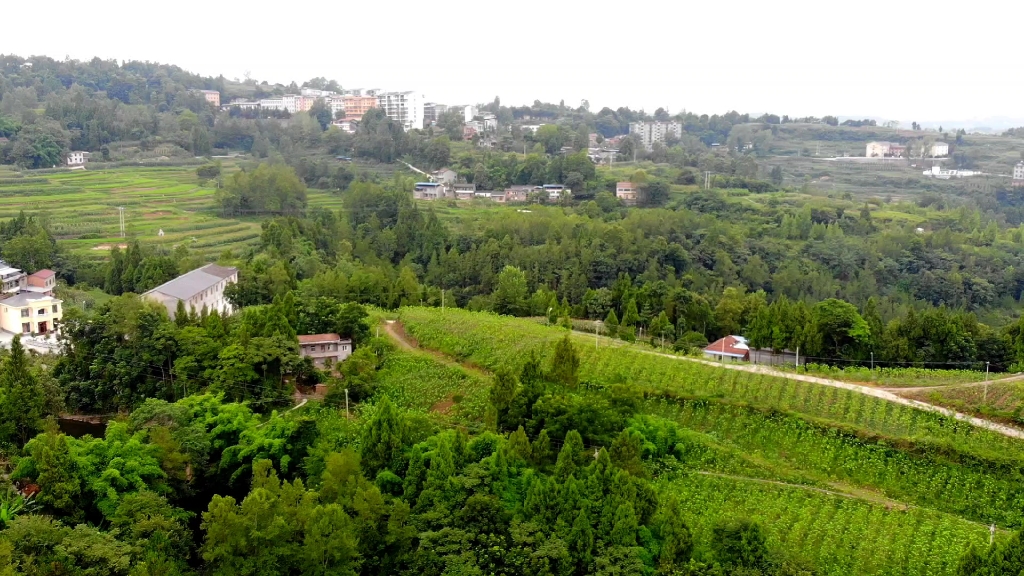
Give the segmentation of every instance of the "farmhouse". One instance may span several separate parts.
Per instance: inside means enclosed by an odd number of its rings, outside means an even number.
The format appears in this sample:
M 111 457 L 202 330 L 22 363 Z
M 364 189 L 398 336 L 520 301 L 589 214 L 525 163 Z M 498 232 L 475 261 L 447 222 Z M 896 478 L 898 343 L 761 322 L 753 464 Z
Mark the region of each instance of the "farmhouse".
M 707 358 L 720 361 L 749 361 L 750 357 L 750 350 L 748 344 L 747 339 L 741 336 L 729 335 L 718 340 L 712 343 L 704 349 L 704 356 Z
M 35 293 L 26 291 L 9 297 L 0 302 L 0 328 L 7 332 L 17 334 L 47 334 L 54 331 L 63 314 L 62 300 L 49 295 Z
M 348 339 L 342 339 L 338 334 L 328 333 L 327 334 L 299 335 L 300 356 L 311 358 L 316 366 L 322 368 L 331 366 L 341 362 L 348 358 L 352 352 L 352 341 Z
M 182 275 L 143 294 L 143 298 L 165 305 L 171 319 L 175 318 L 178 302 L 183 302 L 187 311 L 199 313 L 204 307 L 209 311 L 216 310 L 220 313 L 232 313 L 233 307 L 224 296 L 224 289 L 230 284 L 237 282 L 238 268 L 224 267 L 211 263 Z

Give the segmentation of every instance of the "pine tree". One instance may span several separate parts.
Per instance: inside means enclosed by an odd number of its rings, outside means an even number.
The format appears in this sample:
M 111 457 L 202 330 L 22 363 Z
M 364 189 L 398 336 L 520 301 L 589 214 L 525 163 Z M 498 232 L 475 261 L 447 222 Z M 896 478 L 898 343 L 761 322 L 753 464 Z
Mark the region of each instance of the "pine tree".
M 627 305 L 621 323 L 624 326 L 632 327 L 637 325 L 640 321 L 637 305 L 635 299 L 631 299 Z
M 377 409 L 364 429 L 361 440 L 361 450 L 360 454 L 363 466 L 370 478 L 375 477 L 380 470 L 388 469 L 393 472 L 399 471 L 406 433 L 406 425 L 403 417 L 388 397 L 384 396 L 378 404 Z
M 594 530 L 586 511 L 581 509 L 577 515 L 567 539 L 570 554 L 579 574 L 588 573 L 588 567 L 591 563 L 595 537 Z
M 578 432 L 573 430 L 566 435 L 564 444 L 559 452 L 555 469 L 555 477 L 561 481 L 565 481 L 570 475 L 574 475 L 577 471 L 579 467 L 579 462 L 582 457 L 584 449 L 582 438 Z
M 517 430 L 510 435 L 508 445 L 509 451 L 528 463 L 531 460 L 532 448 L 523 426 L 520 425 Z
M 552 451 L 549 436 L 546 429 L 542 429 L 540 433 L 533 443 L 531 448 L 532 460 L 535 466 L 541 467 L 549 464 Z
M 113 295 L 120 295 L 124 292 L 122 280 L 124 269 L 124 258 L 119 247 L 115 245 L 111 250 L 111 263 L 105 280 L 104 291 Z
M 610 543 L 614 546 L 624 546 L 629 547 L 637 545 L 636 536 L 638 525 L 637 519 L 632 504 L 626 502 L 619 505 L 615 512 L 612 529 L 610 537 Z
M 502 370 L 497 373 L 489 393 L 490 404 L 494 409 L 494 420 L 495 429 L 499 431 L 511 429 L 513 423 L 509 421 L 509 410 L 516 396 L 518 385 L 515 377 L 509 372 Z
M 619 321 L 614 309 L 610 309 L 604 321 L 604 327 L 607 334 L 614 337 L 618 330 Z
M 183 300 L 178 300 L 175 313 L 175 323 L 178 328 L 183 328 L 189 325 L 190 316 Z
M 567 333 L 556 345 L 549 377 L 553 381 L 570 388 L 575 388 L 578 383 L 578 373 L 580 360 L 572 343 Z
M 41 430 L 42 419 L 44 415 L 44 394 L 29 366 L 28 359 L 20 340 L 20 336 L 16 335 L 12 341 L 10 354 L 0 365 L 0 443 L 13 443 L 19 447 Z

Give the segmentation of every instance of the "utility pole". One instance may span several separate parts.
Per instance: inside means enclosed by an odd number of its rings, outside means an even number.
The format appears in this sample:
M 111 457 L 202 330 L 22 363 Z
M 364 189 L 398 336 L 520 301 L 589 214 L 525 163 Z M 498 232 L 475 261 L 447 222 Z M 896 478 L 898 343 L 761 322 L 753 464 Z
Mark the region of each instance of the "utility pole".
M 873 355 L 873 350 L 871 353 L 871 368 L 870 368 L 873 372 L 874 368 Z
M 986 361 L 986 371 L 985 382 L 983 392 L 983 406 L 987 401 L 987 394 L 989 375 L 989 363 L 990 362 Z
M 116 207 L 119 211 L 119 220 L 120 234 L 123 239 L 125 236 L 125 219 L 124 212 L 125 208 L 122 206 Z
M 445 305 L 445 291 L 446 290 L 442 289 L 442 314 L 444 313 Z
M 345 398 L 346 414 L 346 418 L 349 418 L 350 414 L 349 413 L 349 401 L 348 390 L 349 389 L 345 388 Z
M 594 326 L 595 324 L 595 348 L 596 350 L 599 346 L 599 336 L 600 328 L 602 323 L 600 320 L 596 320 Z

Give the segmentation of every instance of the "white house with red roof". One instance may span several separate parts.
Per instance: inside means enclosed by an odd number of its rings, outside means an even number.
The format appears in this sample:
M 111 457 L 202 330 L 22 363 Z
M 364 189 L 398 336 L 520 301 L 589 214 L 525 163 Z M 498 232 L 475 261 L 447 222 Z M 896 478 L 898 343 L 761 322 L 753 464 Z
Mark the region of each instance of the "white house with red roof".
M 749 361 L 750 357 L 750 349 L 748 345 L 747 339 L 741 336 L 729 335 L 718 340 L 712 343 L 704 349 L 704 357 L 719 361 Z

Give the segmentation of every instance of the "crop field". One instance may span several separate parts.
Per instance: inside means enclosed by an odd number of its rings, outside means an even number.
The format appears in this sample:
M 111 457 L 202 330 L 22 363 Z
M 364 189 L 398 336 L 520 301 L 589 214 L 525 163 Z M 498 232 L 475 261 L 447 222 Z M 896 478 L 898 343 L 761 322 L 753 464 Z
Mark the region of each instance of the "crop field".
M 981 384 L 967 386 L 947 387 L 909 391 L 901 394 L 906 397 L 948 407 L 962 412 L 981 415 L 1020 424 L 1024 408 L 1024 380 L 994 381 L 987 385 Z
M 950 515 L 918 509 L 891 509 L 887 506 L 791 487 L 746 480 L 702 475 L 690 475 L 662 482 L 660 489 L 678 499 L 682 516 L 698 540 L 708 538 L 712 526 L 723 518 L 748 518 L 758 521 L 765 527 L 769 544 L 799 555 L 797 560 L 814 567 L 816 574 L 843 576 L 858 575 L 909 574 L 932 575 L 953 574 L 960 558 L 972 544 L 980 546 L 988 542 L 988 527 Z
M 409 409 L 433 413 L 454 421 L 482 421 L 487 400 L 486 391 L 490 384 L 487 379 L 454 366 L 445 365 L 425 353 L 396 350 L 390 353 L 379 373 L 381 391 L 398 404 Z
M 808 364 L 801 367 L 799 372 L 838 380 L 862 383 L 871 383 L 887 387 L 909 387 L 942 386 L 980 382 L 986 378 L 985 371 L 907 367 L 880 367 L 873 369 L 861 366 L 836 367 L 816 364 Z M 787 370 L 795 370 L 791 366 Z
M 600 340 L 601 347 L 595 347 L 595 338 L 576 335 L 581 357 L 581 378 L 600 384 L 635 383 L 648 393 L 683 399 L 699 398 L 726 399 L 766 409 L 797 413 L 805 417 L 896 439 L 932 443 L 986 458 L 1024 457 L 1024 443 L 938 414 L 926 412 L 848 390 L 759 374 L 734 371 L 647 353 L 636 347 L 605 339 Z M 516 369 L 528 351 L 550 352 L 552 343 L 565 335 L 564 330 L 542 326 L 532 321 L 450 309 L 444 312 L 429 308 L 406 308 L 400 313 L 406 329 L 423 345 L 493 370 L 500 367 Z
M 655 470 L 662 497 L 674 496 L 697 540 L 706 540 L 713 525 L 727 518 L 750 518 L 765 526 L 770 545 L 792 552 L 791 559 L 822 574 L 952 574 L 967 547 L 987 543 L 990 523 L 998 527 L 997 539 L 1024 525 L 1024 492 L 1019 463 L 1024 454 L 1024 442 L 963 425 L 940 416 L 844 390 L 718 368 L 645 353 L 637 346 L 575 334 L 582 380 L 601 386 L 629 381 L 646 392 L 640 412 L 678 423 L 683 429 L 674 460 Z M 549 359 L 552 344 L 567 333 L 562 329 L 543 326 L 535 321 L 455 310 L 404 308 L 399 313 L 405 329 L 423 346 L 490 369 L 519 367 L 528 352 L 536 349 Z
M 259 223 L 220 218 L 213 212 L 215 189 L 199 185 L 193 167 L 147 167 L 73 171 L 16 177 L 0 177 L 0 220 L 15 216 L 22 210 L 46 219 L 55 235 L 65 246 L 87 257 L 104 258 L 109 248 L 135 238 L 146 244 L 173 247 L 183 243 L 199 252 L 214 254 L 243 247 L 259 237 Z M 126 239 L 120 236 L 118 206 L 125 208 Z

